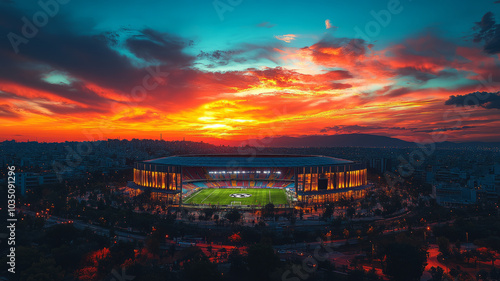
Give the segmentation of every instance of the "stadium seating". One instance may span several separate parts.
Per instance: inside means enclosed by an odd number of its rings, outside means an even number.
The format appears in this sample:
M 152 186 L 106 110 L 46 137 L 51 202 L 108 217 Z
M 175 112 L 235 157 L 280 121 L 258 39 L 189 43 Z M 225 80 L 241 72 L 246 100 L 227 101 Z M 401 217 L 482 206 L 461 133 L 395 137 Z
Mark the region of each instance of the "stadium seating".
M 199 188 L 249 187 L 256 188 L 284 188 L 292 186 L 295 184 L 291 181 L 293 178 L 293 169 L 284 168 L 279 170 L 275 169 L 263 169 L 244 171 L 237 171 L 240 173 L 236 173 L 229 171 L 225 173 L 218 171 L 209 171 L 205 168 L 199 167 L 192 167 L 183 170 L 183 194 Z

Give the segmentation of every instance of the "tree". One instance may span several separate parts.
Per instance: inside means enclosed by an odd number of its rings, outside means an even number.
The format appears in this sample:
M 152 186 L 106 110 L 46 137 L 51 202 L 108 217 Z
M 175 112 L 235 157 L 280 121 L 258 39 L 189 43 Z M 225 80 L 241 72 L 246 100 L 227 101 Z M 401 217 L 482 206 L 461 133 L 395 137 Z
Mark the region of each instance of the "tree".
M 270 276 L 273 271 L 276 270 L 279 265 L 279 258 L 274 252 L 274 250 L 270 244 L 264 243 L 260 243 L 252 245 L 248 249 L 247 262 L 250 272 L 255 278 L 251 280 L 270 280 Z
M 290 225 L 294 225 L 295 224 L 297 219 L 296 216 L 295 210 L 293 211 L 292 211 L 289 217 L 290 223 Z
M 171 244 L 171 246 L 170 246 L 168 251 L 171 257 L 172 256 L 173 258 L 174 254 L 175 256 L 176 250 L 175 244 Z
M 396 242 L 388 245 L 386 251 L 386 256 L 384 269 L 384 273 L 393 277 L 394 281 L 402 281 L 419 280 L 425 268 L 426 262 L 426 252 L 408 243 L 400 243 Z
M 438 243 L 439 251 L 444 255 L 442 256 L 448 257 L 450 254 L 450 244 L 449 239 L 443 236 L 444 237 L 439 237 L 437 240 L 437 245 Z
M 491 279 L 495 280 L 500 279 L 500 270 L 499 270 L 495 267 L 493 267 L 493 268 L 490 272 L 489 274 Z
M 341 207 L 347 207 L 351 205 L 351 202 L 344 196 L 342 196 L 339 200 L 338 202 Z
M 347 281 L 364 281 L 365 279 L 365 275 L 366 275 L 364 271 L 362 270 L 354 270 L 350 272 L 349 272 L 348 276 Z
M 262 209 L 262 216 L 266 218 L 270 218 L 274 217 L 274 212 L 275 212 L 274 208 L 274 204 L 270 203 L 267 203 Z
M 160 252 L 160 246 L 162 238 L 158 235 L 159 231 L 155 231 L 151 236 L 147 237 L 146 241 L 145 242 L 146 249 L 151 253 L 154 254 L 159 254 Z
M 474 256 L 474 254 L 470 251 L 465 251 L 463 254 L 464 258 L 466 259 L 466 263 L 469 263 L 471 258 L 475 257 Z
M 334 207 L 333 203 L 330 203 L 325 206 L 325 209 L 322 215 L 323 219 L 325 220 L 329 219 L 333 216 L 334 212 Z
M 437 269 L 436 267 L 431 267 L 431 268 L 430 272 L 432 276 L 432 281 L 441 281 L 443 280 L 444 270 L 440 267 L 438 265 Z
M 16 250 L 16 271 L 22 272 L 29 268 L 31 266 L 36 262 L 42 257 L 42 255 L 36 247 L 31 247 L 19 246 Z M 2 258 L 4 259 L 0 259 L 4 265 L 6 260 L 8 262 L 7 258 Z
M 207 257 L 203 256 L 195 257 L 192 261 L 186 263 L 184 267 L 184 272 L 185 280 L 196 281 L 216 281 L 221 279 L 221 275 L 217 270 L 217 266 L 209 261 Z
M 228 258 L 228 260 L 231 264 L 230 269 L 230 273 L 234 275 L 235 276 L 243 276 L 241 275 L 248 271 L 247 270 L 246 265 L 245 265 L 243 256 L 240 254 L 239 250 L 235 248 L 231 252 Z
M 369 281 L 379 281 L 380 279 L 376 271 L 374 266 L 371 270 L 366 273 L 366 280 Z
M 203 210 L 204 214 L 204 219 L 206 220 L 210 220 L 212 217 L 214 213 L 214 209 L 212 208 L 207 208 Z
M 64 276 L 64 272 L 61 267 L 56 265 L 54 259 L 39 258 L 41 259 L 37 262 L 36 262 L 29 268 L 25 271 L 21 273 L 21 280 L 32 281 L 54 281 L 63 280 Z
M 483 259 L 486 261 L 491 261 L 492 265 L 493 268 L 496 260 L 496 253 L 493 251 L 489 249 L 486 249 L 482 254 Z
M 343 234 L 346 239 L 349 239 L 350 233 L 348 229 L 347 228 L 343 230 Z
M 234 223 L 240 220 L 241 219 L 241 215 L 239 211 L 235 209 L 232 210 L 226 214 L 226 219 L 230 220 L 229 221 L 229 222 Z
M 79 234 L 78 230 L 71 224 L 58 224 L 46 230 L 46 232 L 43 239 L 47 244 L 53 248 L 55 248 L 65 244 L 69 243 L 77 238 Z
M 483 269 L 483 270 L 478 271 L 476 274 L 476 279 L 479 281 L 485 281 L 489 280 L 488 277 L 489 275 L 487 271 Z
M 347 217 L 351 218 L 351 220 L 354 215 L 356 211 L 357 210 L 353 207 L 348 207 L 346 211 L 346 213 Z

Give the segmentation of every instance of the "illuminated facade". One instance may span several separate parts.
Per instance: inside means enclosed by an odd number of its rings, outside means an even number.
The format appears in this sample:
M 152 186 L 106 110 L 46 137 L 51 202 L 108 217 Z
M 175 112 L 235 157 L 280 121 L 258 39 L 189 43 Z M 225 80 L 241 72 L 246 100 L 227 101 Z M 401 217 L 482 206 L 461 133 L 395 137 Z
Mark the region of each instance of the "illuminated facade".
M 161 158 L 136 163 L 134 169 L 134 181 L 129 183 L 129 187 L 151 191 L 152 197 L 172 205 L 182 205 L 182 198 L 201 188 L 243 187 L 252 188 L 285 188 L 293 190 L 298 202 L 309 204 L 318 204 L 337 201 L 342 198 L 348 199 L 352 198 L 357 199 L 365 195 L 365 191 L 368 187 L 366 168 L 362 164 L 347 160 L 323 156 L 289 155 L 259 155 L 255 156 L 235 155 L 185 155 Z
M 160 165 L 156 165 L 153 163 L 139 162 L 135 163 L 134 172 L 134 184 L 130 187 L 138 187 L 142 189 L 148 189 L 152 191 L 152 196 L 156 199 L 164 201 L 170 204 L 174 204 L 176 205 L 180 203 L 180 195 L 182 192 L 182 188 L 181 167 L 177 166 Z
M 347 164 L 324 166 L 313 166 L 298 168 L 296 174 L 297 180 L 295 186 L 296 186 L 298 201 L 306 203 L 314 203 L 335 202 L 342 198 L 351 199 L 349 198 L 358 199 L 365 195 L 365 190 L 368 186 L 367 177 L 367 171 L 363 164 L 356 163 L 351 164 Z

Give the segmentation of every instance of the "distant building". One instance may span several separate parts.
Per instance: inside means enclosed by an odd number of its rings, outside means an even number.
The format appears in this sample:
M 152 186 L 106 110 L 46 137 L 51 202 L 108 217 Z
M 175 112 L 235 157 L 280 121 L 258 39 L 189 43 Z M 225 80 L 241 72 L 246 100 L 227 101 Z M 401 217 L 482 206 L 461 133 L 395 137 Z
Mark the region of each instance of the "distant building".
M 500 167 L 497 163 L 495 166 L 491 166 L 491 168 L 487 174 L 480 176 L 471 176 L 467 182 L 467 187 L 476 189 L 478 193 L 478 200 L 497 201 L 500 196 Z
M 447 168 L 443 168 L 443 169 L 438 170 L 435 176 L 435 180 L 438 182 L 445 182 L 449 183 L 456 182 L 460 182 L 466 180 L 466 173 L 462 171 L 461 171 L 457 168 L 450 168 L 452 169 Z
M 476 190 L 472 188 L 464 187 L 458 184 L 439 183 L 434 185 L 433 184 L 433 189 L 432 196 L 436 201 L 440 205 L 452 207 L 457 206 L 463 205 L 474 204 L 477 202 Z
M 20 188 L 21 194 L 25 194 L 28 189 L 36 188 L 42 185 L 51 184 L 55 184 L 58 182 L 56 174 L 52 173 L 46 173 L 42 174 L 38 173 L 23 172 L 16 174 L 17 180 L 18 178 L 17 184 L 17 188 Z
M 381 173 L 384 173 L 390 169 L 391 162 L 390 159 L 384 158 L 373 158 L 368 161 L 368 167 L 373 169 Z

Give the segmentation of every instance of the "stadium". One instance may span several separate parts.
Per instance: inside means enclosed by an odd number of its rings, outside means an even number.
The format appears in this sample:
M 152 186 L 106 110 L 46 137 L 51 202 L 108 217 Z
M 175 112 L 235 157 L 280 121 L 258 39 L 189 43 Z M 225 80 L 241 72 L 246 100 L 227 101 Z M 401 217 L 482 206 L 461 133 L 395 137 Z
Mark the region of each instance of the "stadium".
M 249 207 L 264 206 L 269 203 L 273 203 L 277 207 L 292 207 L 297 204 L 306 205 L 321 204 L 327 202 L 334 202 L 342 198 L 357 199 L 363 197 L 368 186 L 366 169 L 363 164 L 347 160 L 324 156 L 300 155 L 236 155 L 220 154 L 218 155 L 189 155 L 173 156 L 138 162 L 134 165 L 134 182 L 129 182 L 128 187 L 141 190 L 149 190 L 153 199 L 161 201 L 170 206 L 214 206 L 227 207 L 236 206 Z

